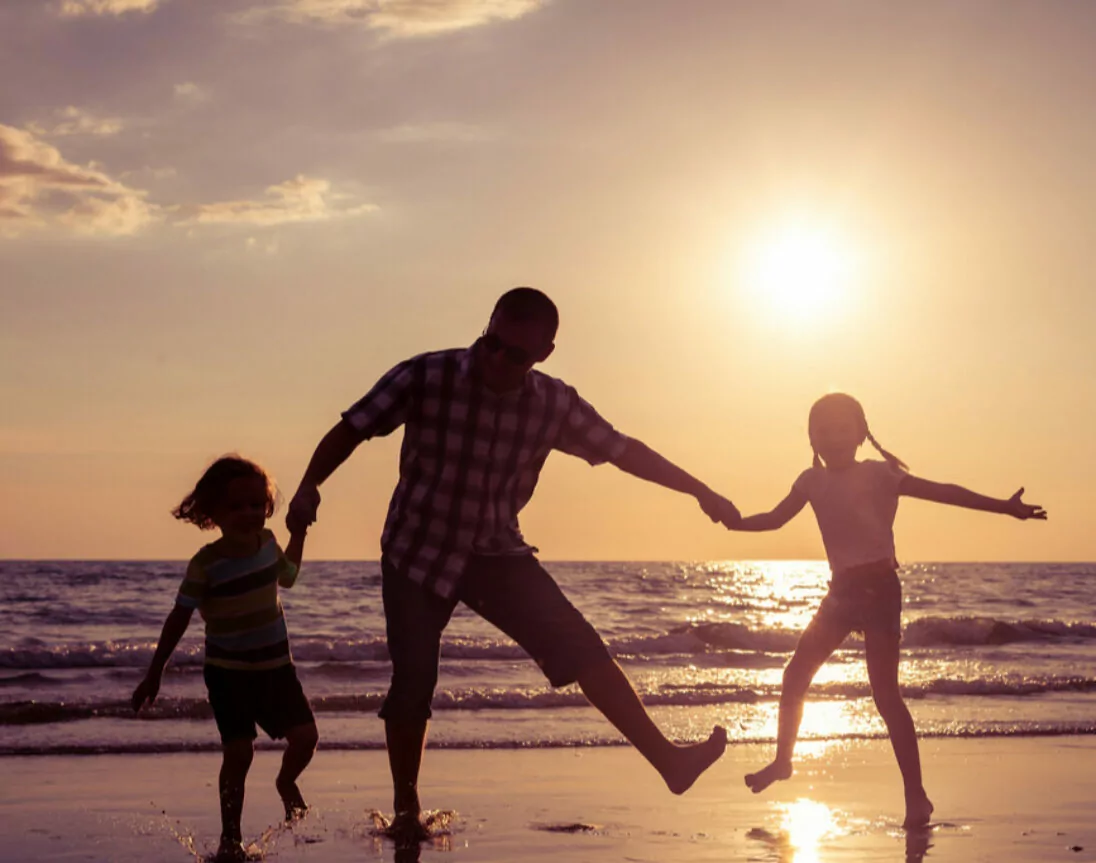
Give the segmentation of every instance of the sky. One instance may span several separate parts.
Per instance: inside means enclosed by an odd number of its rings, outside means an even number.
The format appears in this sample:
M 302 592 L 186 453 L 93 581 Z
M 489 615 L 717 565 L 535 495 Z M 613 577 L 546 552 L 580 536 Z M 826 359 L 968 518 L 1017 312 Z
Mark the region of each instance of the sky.
M 0 14 L 0 558 L 187 558 L 209 538 L 169 513 L 215 457 L 236 450 L 265 464 L 289 498 L 318 440 L 385 370 L 411 354 L 472 343 L 502 291 L 527 284 L 548 292 L 562 311 L 556 351 L 542 370 L 570 382 L 623 432 L 642 440 L 752 513 L 772 507 L 811 460 L 805 425 L 811 401 L 836 389 L 860 398 L 876 437 L 921 476 L 1004 497 L 1021 487 L 1050 513 L 1045 524 L 905 500 L 896 525 L 899 560 L 1095 560 L 1096 373 L 1093 226 L 1096 222 L 1096 5 L 1082 2 L 798 0 L 6 0 Z M 708 522 L 692 500 L 559 453 L 550 459 L 522 525 L 545 559 L 815 559 L 823 551 L 809 510 L 776 534 L 732 534 Z M 327 484 L 307 557 L 373 559 L 396 473 L 399 434 L 365 444 Z

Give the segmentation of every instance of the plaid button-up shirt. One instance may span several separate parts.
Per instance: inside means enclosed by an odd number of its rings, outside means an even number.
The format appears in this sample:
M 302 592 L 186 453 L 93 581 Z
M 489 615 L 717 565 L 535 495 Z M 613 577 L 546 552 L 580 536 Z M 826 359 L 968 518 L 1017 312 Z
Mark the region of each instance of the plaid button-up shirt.
M 401 573 L 445 597 L 453 596 L 470 554 L 503 554 L 533 551 L 522 538 L 517 515 L 530 499 L 547 456 L 554 448 L 597 464 L 617 459 L 624 451 L 627 441 L 566 383 L 534 370 L 528 373 L 521 389 L 498 395 L 482 382 L 475 367 L 474 347 L 421 354 L 394 367 L 361 399 L 342 415 L 363 439 L 386 435 L 405 425 L 398 482 L 390 504 L 382 536 L 382 553 Z

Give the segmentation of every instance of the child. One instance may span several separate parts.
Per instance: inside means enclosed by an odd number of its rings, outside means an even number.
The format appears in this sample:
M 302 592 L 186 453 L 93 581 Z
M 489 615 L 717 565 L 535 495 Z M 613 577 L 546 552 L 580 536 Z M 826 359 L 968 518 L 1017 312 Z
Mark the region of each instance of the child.
M 904 828 L 926 825 L 934 809 L 923 787 L 916 731 L 898 685 L 901 598 L 892 528 L 900 495 L 1013 516 L 1019 519 L 1046 519 L 1044 509 L 1022 502 L 1022 488 L 1006 501 L 987 497 L 954 485 L 941 484 L 911 476 L 903 462 L 881 447 L 870 432 L 862 406 L 849 395 L 835 393 L 824 396 L 812 406 L 809 417 L 809 438 L 814 454 L 813 466 L 799 476 L 787 497 L 770 512 L 747 517 L 726 526 L 731 529 L 749 531 L 774 530 L 784 525 L 810 503 L 818 521 L 832 574 L 828 592 L 800 640 L 784 672 L 779 712 L 777 752 L 773 762 L 758 772 L 746 776 L 746 784 L 757 794 L 775 781 L 789 778 L 805 695 L 816 672 L 852 631 L 863 631 L 868 674 L 874 700 L 887 728 L 905 786 L 906 813 Z M 857 450 L 867 439 L 885 460 L 856 461 Z
M 292 664 L 285 620 L 277 589 L 294 585 L 303 552 L 304 531 L 293 533 L 284 555 L 265 522 L 275 511 L 275 487 L 261 467 L 238 456 L 226 456 L 213 463 L 172 515 L 204 529 L 219 528 L 222 536 L 193 556 L 145 678 L 132 694 L 133 710 L 155 701 L 165 665 L 186 630 L 195 608 L 206 622 L 204 679 L 224 749 L 219 781 L 222 831 L 216 862 L 248 859 L 240 837 L 245 778 L 252 760 L 257 724 L 272 738 L 288 740 L 276 786 L 289 821 L 302 816 L 308 809 L 295 781 L 313 757 L 318 738 L 314 717 Z

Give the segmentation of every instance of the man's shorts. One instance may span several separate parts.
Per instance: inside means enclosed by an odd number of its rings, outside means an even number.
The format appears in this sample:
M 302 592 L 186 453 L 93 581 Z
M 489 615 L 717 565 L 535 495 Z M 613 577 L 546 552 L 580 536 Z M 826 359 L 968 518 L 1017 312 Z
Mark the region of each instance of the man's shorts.
M 253 740 L 257 737 L 256 725 L 273 739 L 284 738 L 290 729 L 314 722 L 314 715 L 297 676 L 295 666 L 289 664 L 272 669 L 254 670 L 229 669 L 207 664 L 204 669 L 204 677 L 210 702 L 222 742 L 243 739 Z
M 441 636 L 458 600 L 518 643 L 536 662 L 553 687 L 572 684 L 586 668 L 611 659 L 603 640 L 532 554 L 504 556 L 472 556 L 452 600 L 447 600 L 412 581 L 382 559 L 382 586 L 389 652 L 393 666 L 392 684 L 379 716 L 420 722 L 431 717 L 430 705 L 437 680 Z

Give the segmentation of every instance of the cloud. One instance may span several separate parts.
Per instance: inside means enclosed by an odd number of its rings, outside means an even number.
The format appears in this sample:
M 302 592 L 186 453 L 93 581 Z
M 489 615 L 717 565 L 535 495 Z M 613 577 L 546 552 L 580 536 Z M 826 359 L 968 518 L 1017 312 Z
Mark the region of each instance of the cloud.
M 331 184 L 327 180 L 300 175 L 294 179 L 266 188 L 266 198 L 259 200 L 234 200 L 201 205 L 191 209 L 189 216 L 183 219 L 179 224 L 238 224 L 260 226 L 271 226 L 291 223 L 323 221 L 357 216 L 378 210 L 374 204 L 361 204 L 353 206 L 339 206 L 339 202 L 346 201 L 349 196 L 331 191 Z
M 182 82 L 184 83 L 175 84 L 173 90 L 175 98 L 180 101 L 195 104 L 207 101 L 209 97 L 208 93 L 201 87 L 193 82 Z
M 91 15 L 121 15 L 131 12 L 151 13 L 157 6 L 160 0 L 62 0 L 59 13 L 64 17 L 77 17 Z
M 274 7 L 252 9 L 248 18 L 267 17 L 272 14 L 287 20 L 300 23 L 343 24 L 360 24 L 395 37 L 429 36 L 478 26 L 497 21 L 515 20 L 540 8 L 547 0 L 280 0 Z
M 0 124 L 0 214 L 6 233 L 17 233 L 26 228 L 61 225 L 79 233 L 113 236 L 134 234 L 156 218 L 156 208 L 145 201 L 145 193 L 113 179 L 93 165 L 81 166 L 66 160 L 57 148 L 37 138 L 33 132 Z
M 355 202 L 351 195 L 333 190 L 329 180 L 302 176 L 268 187 L 263 198 L 231 200 L 189 206 L 163 205 L 148 202 L 146 190 L 134 188 L 110 176 L 94 163 L 82 166 L 67 160 L 56 147 L 27 130 L 0 124 L 0 236 L 13 237 L 33 229 L 59 229 L 80 234 L 110 237 L 132 235 L 158 221 L 167 220 L 178 226 L 217 225 L 238 225 L 263 227 L 351 218 L 377 211 L 375 204 Z M 248 241 L 248 249 L 275 254 L 278 248 L 275 242 Z
M 27 129 L 38 136 L 63 137 L 78 135 L 109 136 L 118 134 L 124 128 L 121 120 L 114 118 L 100 118 L 87 111 L 74 106 L 69 106 L 54 112 L 55 119 L 46 125 L 40 122 L 29 123 Z
M 433 123 L 402 125 L 380 130 L 376 134 L 377 139 L 387 143 L 477 143 L 492 140 L 497 137 L 496 133 L 485 127 L 455 122 L 437 122 Z

